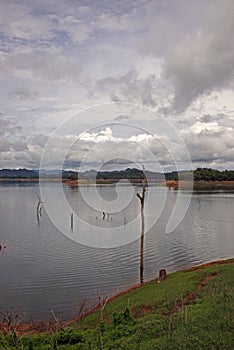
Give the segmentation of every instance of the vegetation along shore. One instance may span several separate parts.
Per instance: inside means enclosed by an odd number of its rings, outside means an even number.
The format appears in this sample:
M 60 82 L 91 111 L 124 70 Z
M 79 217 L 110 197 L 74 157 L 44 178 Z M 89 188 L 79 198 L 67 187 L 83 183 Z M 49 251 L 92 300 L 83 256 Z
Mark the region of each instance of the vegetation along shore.
M 25 325 L 12 317 L 12 321 L 2 319 L 0 325 L 0 349 L 23 349 L 27 350 L 36 349 L 93 349 L 130 349 L 212 349 L 233 350 L 233 331 L 234 323 L 233 319 L 234 259 L 229 259 L 199 265 L 188 269 L 169 274 L 163 282 L 159 283 L 155 279 L 140 286 L 135 286 L 120 294 L 108 297 L 100 296 L 99 304 L 87 312 L 81 313 L 73 319 L 65 322 L 60 321 L 55 314 L 52 322 L 41 322 Z

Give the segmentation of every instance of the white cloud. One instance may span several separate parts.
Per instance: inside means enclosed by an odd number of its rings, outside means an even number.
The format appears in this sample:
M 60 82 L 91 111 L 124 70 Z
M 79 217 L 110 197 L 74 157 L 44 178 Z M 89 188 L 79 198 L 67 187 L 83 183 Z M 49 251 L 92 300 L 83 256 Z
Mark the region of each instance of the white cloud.
M 124 138 L 122 137 L 117 137 L 113 135 L 113 131 L 110 127 L 106 127 L 106 129 L 98 132 L 86 132 L 79 135 L 79 140 L 87 142 L 101 143 L 106 142 L 120 143 L 123 142 L 134 143 L 139 143 L 143 141 L 149 140 L 153 138 L 153 136 L 149 134 L 143 134 L 133 135 L 129 137 Z
M 209 122 L 205 123 L 199 122 L 197 122 L 191 126 L 190 131 L 195 134 L 198 134 L 204 131 L 210 131 L 214 133 L 215 131 L 216 133 L 222 131 L 223 128 L 216 122 Z
M 151 140 L 155 137 L 154 136 L 149 134 L 148 135 L 146 134 L 141 134 L 137 135 L 134 135 L 130 137 L 127 141 L 132 142 L 137 142 L 135 143 L 139 142 Z
M 80 134 L 79 139 L 82 141 L 89 141 L 97 143 L 109 141 L 114 141 L 115 139 L 112 131 L 108 126 L 106 129 L 101 131 L 97 133 L 95 132 L 90 132 L 92 133 L 87 132 Z

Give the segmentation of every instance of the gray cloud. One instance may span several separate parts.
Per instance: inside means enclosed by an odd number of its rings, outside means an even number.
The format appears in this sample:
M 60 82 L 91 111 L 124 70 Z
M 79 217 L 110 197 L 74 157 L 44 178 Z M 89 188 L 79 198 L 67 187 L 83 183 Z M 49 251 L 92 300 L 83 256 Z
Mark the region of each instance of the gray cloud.
M 116 117 L 115 116 L 114 121 L 119 122 L 129 122 L 131 119 L 131 117 L 127 115 L 120 115 Z
M 14 89 L 9 92 L 10 95 L 12 95 L 21 100 L 29 99 L 33 99 L 38 96 L 38 93 L 25 86 L 23 87 L 19 87 Z
M 224 163 L 232 164 L 232 168 L 234 165 L 234 155 L 233 126 L 233 122 L 229 124 L 229 126 L 222 125 L 222 120 L 218 117 L 219 122 L 214 122 L 214 117 L 211 121 L 199 122 L 195 123 L 191 129 L 184 132 L 184 138 L 187 147 L 190 153 L 191 158 L 195 165 L 202 162 L 203 166 L 209 164 L 214 167 L 219 167 L 221 163 L 226 164 Z
M 109 92 L 113 101 L 116 102 L 124 102 L 141 103 L 142 105 L 154 107 L 156 104 L 155 95 L 154 97 L 155 87 L 154 85 L 155 81 L 155 76 L 150 76 L 144 79 L 140 78 L 135 70 L 134 70 L 119 78 L 110 77 L 98 81 L 96 88 L 98 90 L 105 93 Z
M 11 123 L 8 121 L 4 119 L 0 119 L 0 134 L 1 136 L 5 134 L 6 132 L 7 130 L 8 132 Z M 3 114 L 0 115 L 1 117 Z
M 201 26 L 195 33 L 188 36 L 173 48 L 166 58 L 166 74 L 172 78 L 175 88 L 175 92 L 174 107 L 178 110 L 184 109 L 196 98 L 201 94 L 216 88 L 222 88 L 222 84 L 228 84 L 233 77 L 234 69 L 234 43 L 233 39 L 234 25 L 234 2 L 231 0 L 226 0 L 221 3 L 218 1 L 213 1 L 210 6 L 206 9 L 206 16 Z
M 80 68 L 78 59 L 69 55 L 57 53 L 51 53 L 43 56 L 34 57 L 32 61 L 32 72 L 36 78 L 38 77 L 44 80 L 48 80 L 52 82 L 58 82 L 75 81 L 79 79 L 80 72 Z
M 11 144 L 9 141 L 5 140 L 0 140 L 0 152 L 6 152 L 10 150 Z
M 126 159 L 122 158 L 114 158 L 116 159 L 112 159 L 107 162 L 104 166 L 105 168 L 105 166 L 114 165 L 122 165 L 131 164 L 132 162 Z
M 0 135 L 2 136 L 6 135 L 5 136 L 13 135 L 21 130 L 21 126 L 14 122 L 7 120 L 3 113 L 0 113 Z
M 164 77 L 174 86 L 174 101 L 172 110 L 180 112 L 186 109 L 197 97 L 214 89 L 220 89 L 233 80 L 234 66 L 234 43 L 233 39 L 234 25 L 234 2 L 231 0 L 225 0 L 221 2 L 217 0 L 207 1 L 186 2 L 184 1 L 176 2 L 178 5 L 176 12 L 175 8 L 170 11 L 165 12 L 156 16 L 152 16 L 149 22 L 148 34 L 141 50 L 142 53 L 158 57 L 159 56 L 164 59 Z

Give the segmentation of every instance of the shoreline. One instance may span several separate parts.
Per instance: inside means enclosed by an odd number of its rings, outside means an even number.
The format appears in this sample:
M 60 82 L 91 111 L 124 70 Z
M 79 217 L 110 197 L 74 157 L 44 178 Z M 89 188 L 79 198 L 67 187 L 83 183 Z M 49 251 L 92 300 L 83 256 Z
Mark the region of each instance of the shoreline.
M 165 181 L 148 181 L 148 187 L 165 187 L 169 189 L 179 190 L 177 189 L 193 191 L 200 190 L 208 190 L 212 191 L 219 190 L 234 190 L 234 181 L 192 181 L 194 182 L 183 180 L 179 181 L 175 180 L 169 180 Z M 75 181 L 63 181 L 62 185 L 70 187 L 72 189 L 77 189 L 84 186 L 107 186 L 114 185 L 121 180 L 110 181 L 112 180 L 97 181 L 81 180 Z M 128 180 L 129 183 L 134 186 L 141 186 L 141 180 L 136 181 L 132 181 Z M 122 185 L 129 185 L 126 183 Z
M 141 179 L 106 179 L 104 180 L 100 179 L 94 180 L 96 179 L 88 179 L 72 180 L 57 178 L 0 178 L 0 182 L 39 182 L 60 182 L 64 185 L 77 187 L 81 185 L 110 185 L 125 180 L 127 185 L 128 183 L 137 184 L 141 184 Z M 197 180 L 192 181 L 188 180 L 165 180 L 149 179 L 148 182 L 149 185 L 154 185 L 172 187 L 188 187 L 190 188 L 195 187 L 224 186 L 234 186 L 234 180 L 221 180 L 223 181 L 215 180 L 209 181 L 203 180 L 195 181 Z
M 51 331 L 51 327 L 56 323 L 49 320 L 47 321 L 39 321 L 41 320 L 30 323 L 22 323 L 17 326 L 16 333 L 21 336 L 26 335 L 39 334 L 43 333 L 47 333 Z M 222 265 L 234 264 L 234 258 L 227 258 L 229 259 L 224 259 L 211 261 L 203 263 L 189 267 L 180 269 L 169 273 L 170 274 L 175 273 L 181 271 L 189 272 L 199 270 L 205 267 L 217 264 Z M 62 327 L 66 327 L 80 321 L 93 313 L 98 310 L 102 305 L 101 301 L 95 305 L 91 307 L 86 311 L 67 320 L 63 321 L 58 320 Z M 107 300 L 106 304 L 110 303 L 118 298 L 131 292 L 150 282 L 156 281 L 157 278 L 153 278 L 148 280 L 142 284 L 138 283 L 120 292 L 118 292 L 109 298 Z M 3 323 L 0 321 L 0 331 L 4 331 Z

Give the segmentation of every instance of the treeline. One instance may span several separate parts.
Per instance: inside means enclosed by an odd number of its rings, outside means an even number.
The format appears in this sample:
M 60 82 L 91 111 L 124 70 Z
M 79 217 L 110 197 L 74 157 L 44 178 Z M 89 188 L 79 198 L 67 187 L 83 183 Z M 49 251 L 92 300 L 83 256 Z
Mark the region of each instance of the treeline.
M 216 170 L 209 168 L 198 168 L 193 172 L 194 174 L 194 180 L 197 181 L 202 181 L 200 180 L 207 181 L 234 181 L 234 171 L 232 170 L 226 170 L 222 171 Z
M 107 172 L 98 172 L 97 175 L 97 179 L 130 179 L 128 180 L 135 179 L 143 179 L 144 177 L 143 171 L 135 168 L 127 168 L 126 170 Z M 148 179 L 163 179 L 164 175 L 161 173 L 146 171 L 145 170 L 145 174 Z
M 91 179 L 102 180 L 121 180 L 125 179 L 130 180 L 140 180 L 144 178 L 144 176 L 143 171 L 135 168 L 126 168 L 128 169 L 117 171 L 118 170 L 110 171 L 101 171 L 97 172 L 93 170 L 89 171 L 86 171 L 82 173 L 74 172 L 70 172 L 69 177 L 70 180 L 84 179 L 93 180 Z M 146 175 L 148 179 L 157 179 L 163 181 L 164 179 L 164 174 L 155 172 L 147 171 L 146 170 Z
M 174 171 L 165 173 L 165 174 L 157 172 L 146 171 L 146 176 L 148 180 L 154 181 L 175 180 L 191 180 L 193 175 L 194 181 L 234 181 L 234 170 L 227 170 L 221 171 L 209 168 L 198 168 L 194 171 L 182 171 L 178 172 Z M 135 168 L 126 168 L 128 169 L 117 171 L 101 171 L 97 172 L 93 170 L 91 170 L 79 173 L 79 179 L 96 180 L 119 180 L 123 179 L 134 180 L 139 180 L 143 179 L 143 171 Z M 24 168 L 22 169 L 0 169 L 0 178 L 13 179 L 39 179 L 39 170 L 29 170 Z M 61 171 L 51 170 L 47 171 L 41 172 L 41 176 L 46 179 L 61 178 Z M 62 175 L 63 180 L 78 180 L 78 172 L 63 170 Z
M 177 171 L 169 172 L 164 174 L 162 173 L 146 171 L 146 176 L 148 180 L 162 181 L 166 179 L 167 180 L 191 180 L 193 176 L 194 181 L 234 181 L 234 170 L 229 170 L 221 171 L 208 168 L 198 168 L 194 171 L 185 171 L 175 172 Z M 92 170 L 79 174 L 79 179 L 86 179 L 109 180 L 118 180 L 122 179 L 135 180 L 139 180 L 143 178 L 143 171 L 135 168 L 128 169 L 119 171 L 114 171 L 96 172 Z M 68 178 L 71 180 L 78 180 L 78 172 L 70 172 Z

